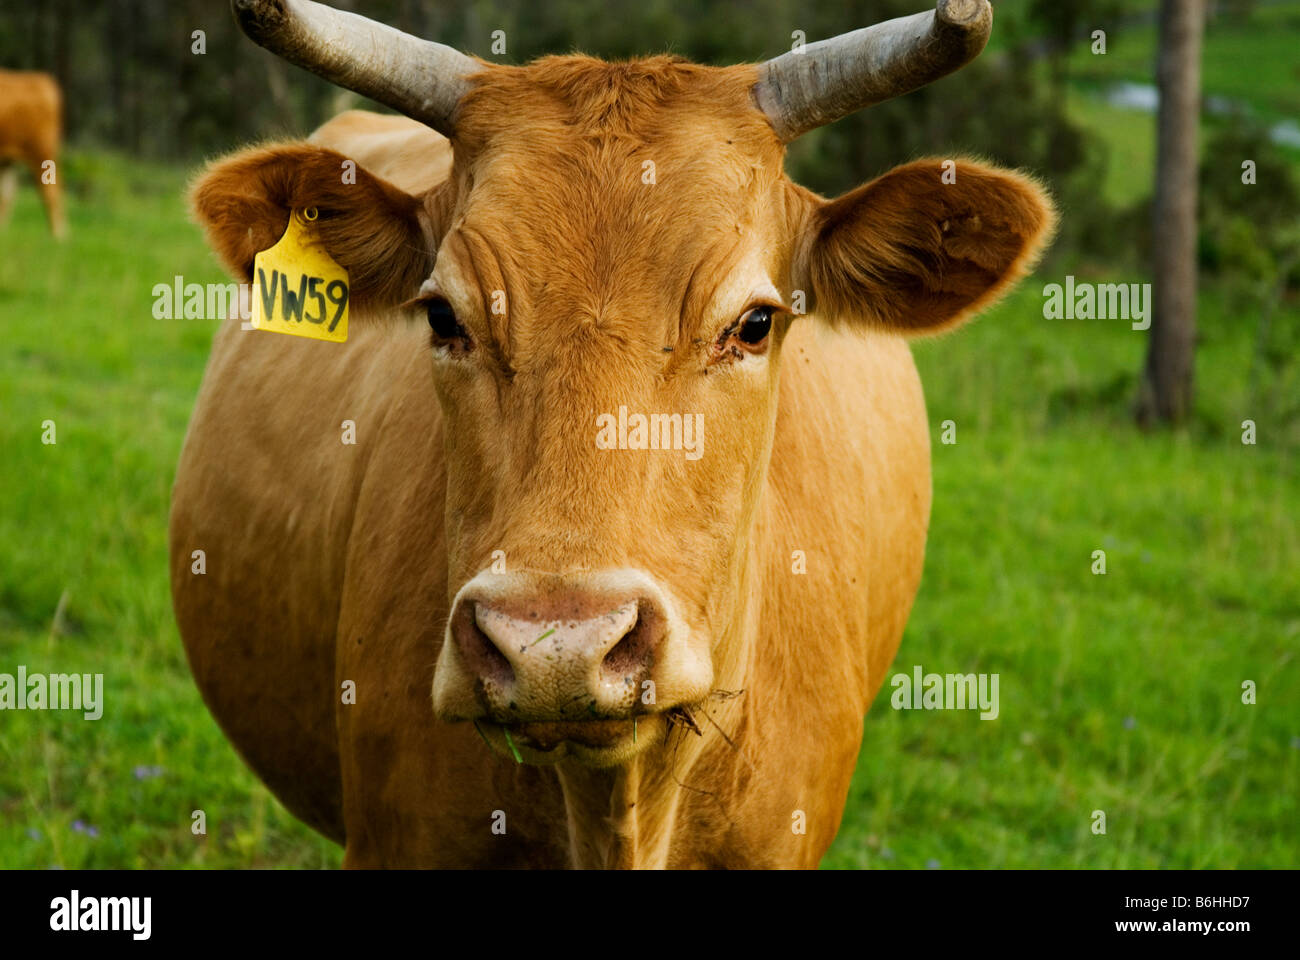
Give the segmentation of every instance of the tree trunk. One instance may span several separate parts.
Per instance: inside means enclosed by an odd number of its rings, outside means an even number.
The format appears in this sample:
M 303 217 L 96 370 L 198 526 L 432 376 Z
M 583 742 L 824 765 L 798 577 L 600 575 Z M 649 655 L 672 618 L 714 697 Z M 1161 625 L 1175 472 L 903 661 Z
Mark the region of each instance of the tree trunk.
M 1192 407 L 1196 316 L 1196 222 L 1201 43 L 1204 26 L 1204 0 L 1160 0 L 1157 81 L 1160 92 L 1153 232 L 1154 299 L 1146 363 L 1138 399 L 1137 418 L 1143 426 L 1155 423 L 1179 424 L 1189 416 Z

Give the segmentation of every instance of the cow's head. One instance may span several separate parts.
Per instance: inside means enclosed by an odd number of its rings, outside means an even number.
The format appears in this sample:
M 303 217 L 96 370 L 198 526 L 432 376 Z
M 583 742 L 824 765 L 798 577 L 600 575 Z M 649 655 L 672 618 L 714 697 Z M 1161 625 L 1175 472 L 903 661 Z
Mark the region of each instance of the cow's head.
M 1039 187 L 1022 176 L 971 162 L 918 161 L 830 201 L 814 195 L 783 175 L 784 145 L 808 129 L 928 82 L 964 64 L 983 47 L 992 21 L 986 0 L 943 0 L 938 9 L 808 46 L 759 66 L 705 67 L 666 57 L 623 63 L 559 56 L 521 67 L 492 65 L 304 0 L 235 0 L 241 24 L 257 42 L 343 85 L 380 100 L 450 137 L 455 149 L 452 176 L 423 196 L 411 196 L 361 170 L 354 185 L 340 182 L 340 155 L 304 144 L 249 151 L 218 165 L 196 189 L 196 206 L 226 262 L 247 275 L 254 253 L 276 241 L 292 209 L 317 206 L 321 241 L 351 273 L 355 300 L 385 313 L 416 313 L 432 327 L 429 353 L 445 429 L 450 617 L 434 680 L 434 709 L 445 719 L 474 720 L 500 746 L 508 738 L 531 762 L 571 755 L 590 765 L 618 764 L 661 739 L 669 711 L 697 703 L 744 671 L 751 531 L 771 449 L 782 341 L 793 323 L 823 322 L 914 335 L 950 329 L 997 296 L 1025 270 L 1052 226 L 1051 209 Z

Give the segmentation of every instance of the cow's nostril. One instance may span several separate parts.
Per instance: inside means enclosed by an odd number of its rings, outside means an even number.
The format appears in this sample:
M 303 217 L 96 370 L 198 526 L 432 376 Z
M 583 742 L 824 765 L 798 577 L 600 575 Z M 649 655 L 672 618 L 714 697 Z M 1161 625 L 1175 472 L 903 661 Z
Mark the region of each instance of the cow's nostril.
M 490 636 L 483 630 L 478 621 L 478 605 L 472 602 L 463 605 L 455 629 L 456 638 L 467 663 L 480 679 L 505 687 L 514 681 L 514 670 L 508 660 Z
M 655 613 L 644 604 L 640 602 L 637 607 L 637 618 L 634 624 L 605 656 L 602 662 L 602 673 L 607 677 L 623 677 L 641 673 L 651 665 L 654 638 L 653 634 L 657 627 Z

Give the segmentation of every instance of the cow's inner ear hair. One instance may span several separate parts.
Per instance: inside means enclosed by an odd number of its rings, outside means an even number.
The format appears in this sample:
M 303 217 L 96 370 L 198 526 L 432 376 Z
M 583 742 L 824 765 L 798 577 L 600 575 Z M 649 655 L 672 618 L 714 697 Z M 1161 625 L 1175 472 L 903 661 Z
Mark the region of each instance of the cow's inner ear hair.
M 1050 199 L 1040 185 L 1024 175 L 974 162 L 935 159 L 906 164 L 834 200 L 820 201 L 805 222 L 799 257 L 799 270 L 810 294 L 810 310 L 828 323 L 864 326 L 908 336 L 927 335 L 951 329 L 993 303 L 1030 269 L 1053 231 L 1057 217 Z

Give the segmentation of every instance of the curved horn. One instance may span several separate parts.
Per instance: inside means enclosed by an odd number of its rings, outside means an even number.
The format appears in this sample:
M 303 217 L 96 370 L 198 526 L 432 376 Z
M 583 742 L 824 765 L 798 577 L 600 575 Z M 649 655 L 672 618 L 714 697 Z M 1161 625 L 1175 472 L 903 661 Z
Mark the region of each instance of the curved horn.
M 988 0 L 939 0 L 935 11 L 891 20 L 806 46 L 768 61 L 761 66 L 753 95 L 783 141 L 789 143 L 803 133 L 858 110 L 915 90 L 964 66 L 984 48 L 992 28 L 992 11 Z
M 338 85 L 378 101 L 451 137 L 453 130 L 453 118 L 458 102 L 468 87 L 466 76 L 483 68 L 477 61 L 445 45 L 420 39 L 355 14 L 336 10 L 311 0 L 232 0 L 232 11 L 244 34 L 265 49 Z

